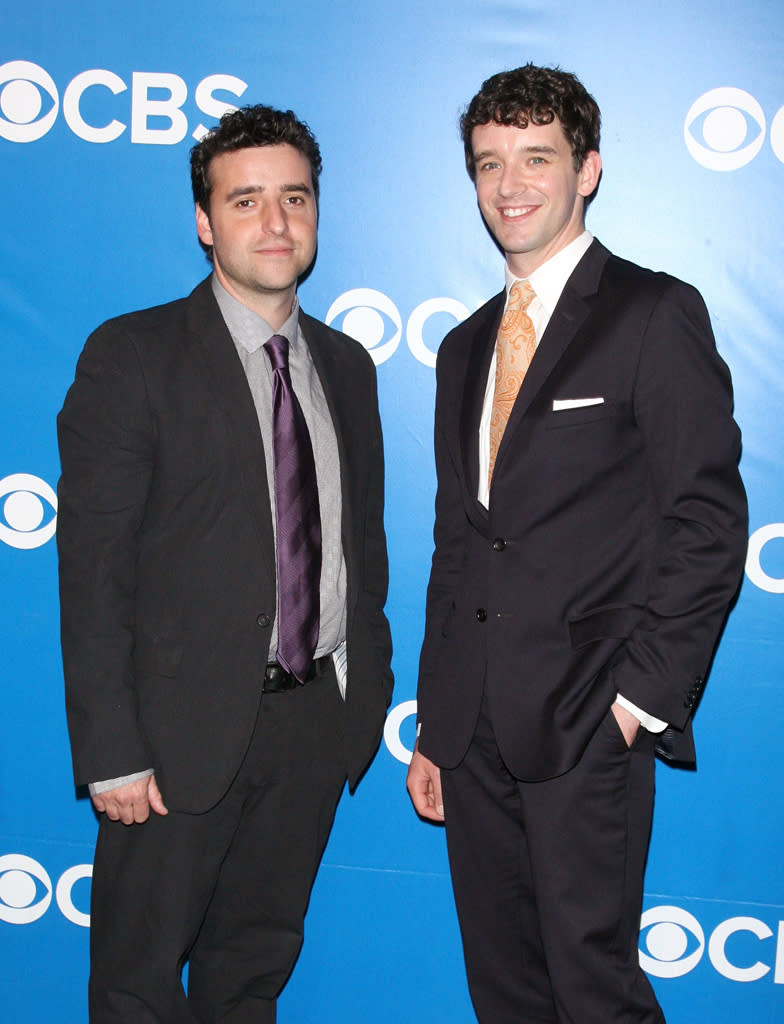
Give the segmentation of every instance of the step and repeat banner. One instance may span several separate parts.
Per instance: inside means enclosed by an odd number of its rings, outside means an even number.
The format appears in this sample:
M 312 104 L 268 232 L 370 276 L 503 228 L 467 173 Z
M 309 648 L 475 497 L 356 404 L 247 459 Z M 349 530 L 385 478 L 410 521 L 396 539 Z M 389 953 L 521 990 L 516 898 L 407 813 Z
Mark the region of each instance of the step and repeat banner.
M 417 820 L 403 787 L 414 738 L 416 669 L 431 548 L 434 477 L 431 447 L 435 357 L 442 335 L 502 287 L 503 264 L 478 215 L 455 124 L 461 109 L 490 73 L 531 61 L 575 70 L 602 107 L 604 177 L 587 226 L 617 254 L 695 283 L 711 309 L 719 349 L 733 372 L 751 519 L 746 573 L 695 722 L 700 762 L 696 773 L 658 766 L 654 834 L 648 866 L 640 954 L 671 1024 L 784 1021 L 784 872 L 782 815 L 784 699 L 784 532 L 783 359 L 784 7 L 765 0 L 729 8 L 704 0 L 600 0 L 590 5 L 571 0 L 462 0 L 270 3 L 139 0 L 132 4 L 0 0 L 0 671 L 3 711 L 0 721 L 0 1018 L 10 1024 L 85 1024 L 91 852 L 97 825 L 90 803 L 72 784 L 63 704 L 54 541 L 58 464 L 54 424 L 85 337 L 104 318 L 187 294 L 209 270 L 196 238 L 188 172 L 188 147 L 229 107 L 258 102 L 292 108 L 315 130 L 324 156 L 318 260 L 300 295 L 304 309 L 362 340 L 377 362 L 388 468 L 386 513 L 391 563 L 390 615 L 395 645 L 396 691 L 379 755 L 355 796 L 344 796 L 311 902 L 305 948 L 279 1007 L 280 1024 L 410 1024 L 469 1024 L 474 1019 L 466 991 L 442 831 Z

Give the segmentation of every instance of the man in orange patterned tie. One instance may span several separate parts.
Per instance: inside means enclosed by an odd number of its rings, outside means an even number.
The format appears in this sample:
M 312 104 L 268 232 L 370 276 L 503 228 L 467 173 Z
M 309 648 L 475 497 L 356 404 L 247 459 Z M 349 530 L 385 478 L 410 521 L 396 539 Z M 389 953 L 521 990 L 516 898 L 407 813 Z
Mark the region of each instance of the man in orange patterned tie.
M 660 1024 L 665 1019 L 638 961 L 637 945 L 653 800 L 655 750 L 673 762 L 694 762 L 691 720 L 721 627 L 742 573 L 747 537 L 746 501 L 737 468 L 741 436 L 733 420 L 730 374 L 717 353 L 705 305 L 695 289 L 665 274 L 653 273 L 613 256 L 585 230 L 585 209 L 597 190 L 601 173 L 599 108 L 574 75 L 530 65 L 489 78 L 460 119 L 467 165 L 484 221 L 506 258 L 506 288 L 446 337 L 438 355 L 435 441 L 438 482 L 433 560 L 418 689 L 418 741 L 409 772 L 408 788 L 419 815 L 444 822 L 472 1001 L 481 1024 Z

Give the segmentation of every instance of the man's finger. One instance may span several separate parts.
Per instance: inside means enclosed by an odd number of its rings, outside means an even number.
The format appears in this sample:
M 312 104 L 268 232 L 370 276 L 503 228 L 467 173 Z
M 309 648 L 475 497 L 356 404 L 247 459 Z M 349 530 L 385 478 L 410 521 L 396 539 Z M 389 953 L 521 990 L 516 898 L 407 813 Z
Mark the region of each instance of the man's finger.
M 160 815 L 164 815 L 168 814 L 168 810 L 164 803 L 160 790 L 153 774 L 150 778 L 148 790 L 148 798 L 151 809 L 156 813 Z
M 131 807 L 132 815 L 130 823 L 143 823 L 149 818 L 149 802 L 145 800 L 134 803 Z

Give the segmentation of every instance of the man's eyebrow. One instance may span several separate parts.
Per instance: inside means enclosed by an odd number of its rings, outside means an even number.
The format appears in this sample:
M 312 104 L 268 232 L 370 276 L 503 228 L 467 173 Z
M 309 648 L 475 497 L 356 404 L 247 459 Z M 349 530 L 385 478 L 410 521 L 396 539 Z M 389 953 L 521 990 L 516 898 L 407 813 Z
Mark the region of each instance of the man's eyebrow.
M 524 154 L 537 155 L 557 155 L 557 151 L 554 147 L 547 145 L 530 145 L 521 148 Z M 478 163 L 483 160 L 490 158 L 494 158 L 498 156 L 497 150 L 488 149 L 480 152 L 474 155 L 474 162 Z
M 227 202 L 241 197 L 260 193 L 264 191 L 264 187 L 260 185 L 252 185 L 251 184 L 238 186 L 232 190 L 226 195 Z
M 265 186 L 249 184 L 238 186 L 232 190 L 226 195 L 226 200 L 230 201 L 247 196 L 263 193 L 267 190 Z M 294 192 L 312 195 L 312 190 L 306 183 L 285 183 L 278 188 L 281 194 Z

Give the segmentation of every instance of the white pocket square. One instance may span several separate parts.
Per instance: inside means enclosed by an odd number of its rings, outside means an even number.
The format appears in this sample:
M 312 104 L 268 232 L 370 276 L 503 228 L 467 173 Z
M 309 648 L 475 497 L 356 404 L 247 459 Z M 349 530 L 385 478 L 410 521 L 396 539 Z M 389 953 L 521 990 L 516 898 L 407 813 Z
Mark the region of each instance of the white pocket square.
M 553 411 L 558 411 L 578 408 L 602 404 L 604 403 L 604 397 L 592 397 L 590 398 L 564 399 L 553 401 Z

